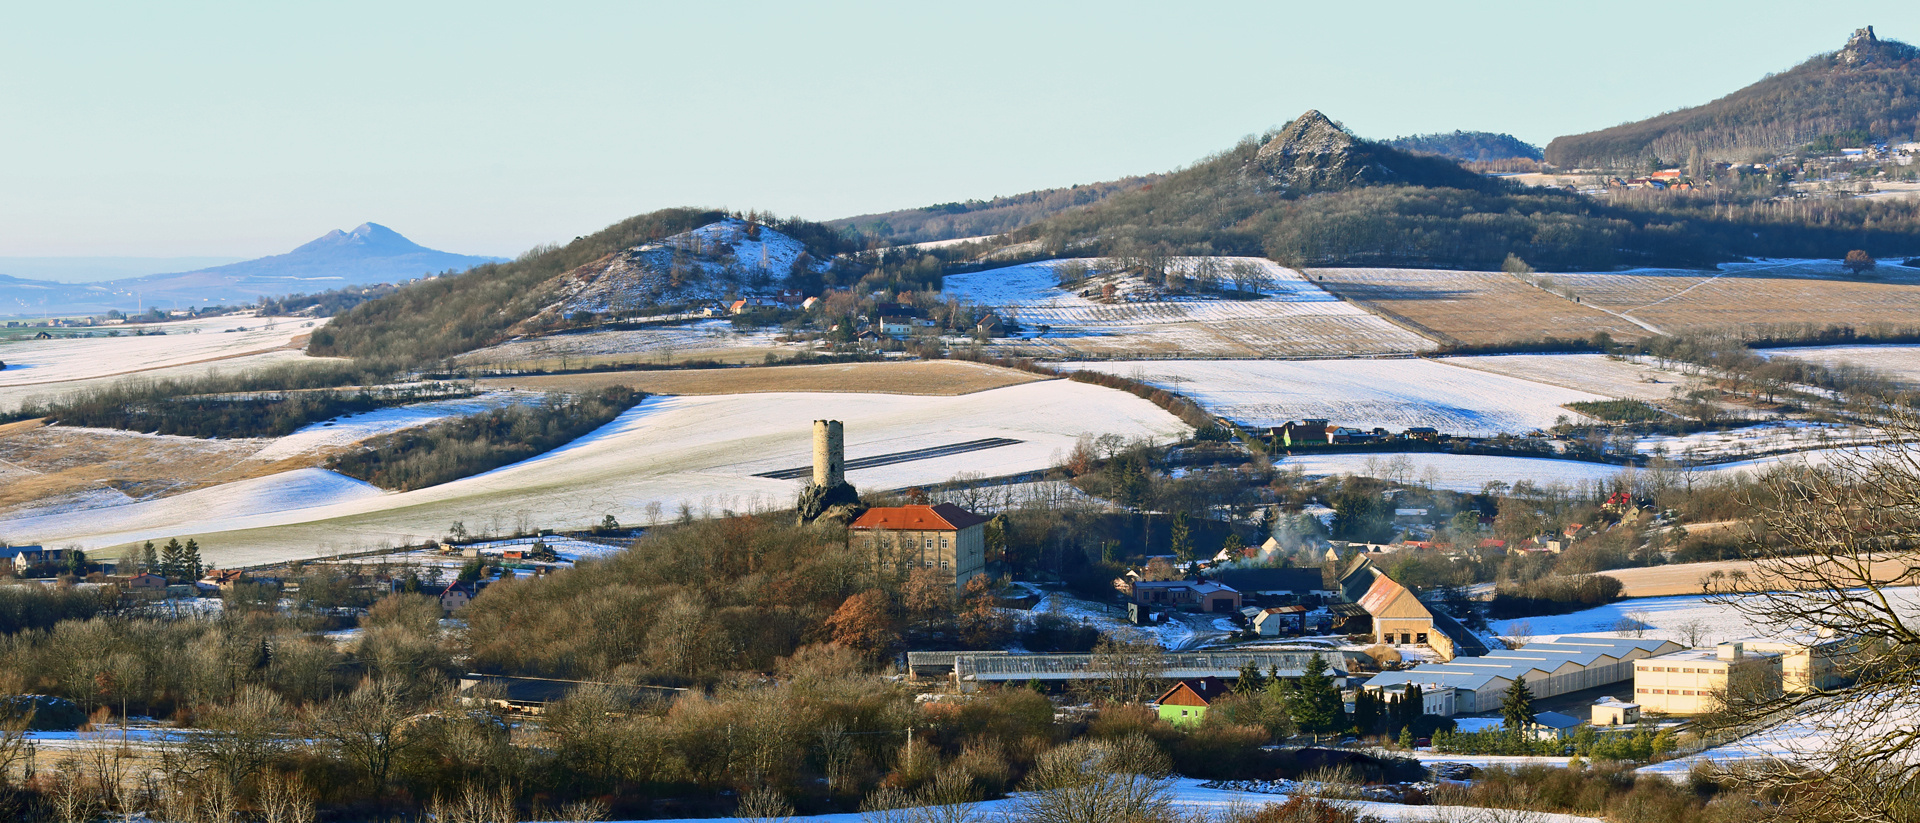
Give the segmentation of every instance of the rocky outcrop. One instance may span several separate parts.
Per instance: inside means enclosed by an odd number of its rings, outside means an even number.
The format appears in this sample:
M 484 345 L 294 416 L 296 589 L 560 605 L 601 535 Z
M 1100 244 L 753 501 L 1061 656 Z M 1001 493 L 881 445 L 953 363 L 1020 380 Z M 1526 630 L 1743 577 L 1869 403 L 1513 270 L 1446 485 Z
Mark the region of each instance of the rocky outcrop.
M 1347 189 L 1358 186 L 1384 184 L 1430 185 L 1469 188 L 1483 188 L 1486 180 L 1446 159 L 1415 155 L 1355 137 L 1318 110 L 1308 110 L 1258 149 L 1252 162 L 1255 173 L 1269 183 L 1289 193 Z
M 830 487 L 809 482 L 802 491 L 797 504 L 798 522 L 804 525 L 823 519 L 849 523 L 865 510 L 857 492 L 851 484 L 843 481 Z

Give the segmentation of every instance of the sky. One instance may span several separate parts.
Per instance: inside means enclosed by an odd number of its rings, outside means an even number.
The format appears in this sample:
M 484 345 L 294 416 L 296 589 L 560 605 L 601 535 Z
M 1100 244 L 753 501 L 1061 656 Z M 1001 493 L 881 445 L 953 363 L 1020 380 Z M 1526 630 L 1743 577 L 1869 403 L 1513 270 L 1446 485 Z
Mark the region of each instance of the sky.
M 680 204 L 757 210 L 818 220 L 1176 169 L 1315 108 L 1369 138 L 1458 129 L 1509 132 L 1534 144 L 1707 101 L 1842 44 L 1855 27 L 1873 24 L 1880 36 L 1920 43 L 1920 4 L 1710 3 L 1091 3 L 836 3 L 460 2 L 10 4 L 0 21 L 0 257 L 249 257 L 283 252 L 329 231 L 378 221 L 429 248 L 512 257 L 539 243 L 564 242 L 631 215 Z

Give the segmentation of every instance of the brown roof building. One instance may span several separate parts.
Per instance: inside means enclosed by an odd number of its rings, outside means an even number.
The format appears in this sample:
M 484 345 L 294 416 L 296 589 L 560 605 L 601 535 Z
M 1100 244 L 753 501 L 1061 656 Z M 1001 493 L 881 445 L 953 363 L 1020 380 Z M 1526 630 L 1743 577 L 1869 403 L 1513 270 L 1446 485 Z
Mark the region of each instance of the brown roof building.
M 893 572 L 903 577 L 916 568 L 938 569 L 944 574 L 952 574 L 956 592 L 973 578 L 985 574 L 984 526 L 990 520 L 951 504 L 870 508 L 849 526 L 849 542 L 872 559 L 881 570 Z

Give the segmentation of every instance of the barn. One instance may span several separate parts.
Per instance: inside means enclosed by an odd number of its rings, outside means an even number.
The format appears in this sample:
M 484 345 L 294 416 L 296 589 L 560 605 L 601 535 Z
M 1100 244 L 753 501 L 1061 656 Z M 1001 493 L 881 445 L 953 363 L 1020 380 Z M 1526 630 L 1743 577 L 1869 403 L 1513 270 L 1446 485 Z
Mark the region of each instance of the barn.
M 1444 663 L 1423 664 L 1413 669 L 1377 674 L 1365 684 L 1369 689 L 1404 684 L 1419 684 L 1424 687 L 1460 689 L 1457 712 L 1470 714 L 1498 710 L 1503 693 L 1514 680 L 1524 678 L 1536 699 L 1633 680 L 1633 661 L 1681 650 L 1682 645 L 1668 640 L 1650 639 L 1565 636 L 1549 641 L 1532 643 L 1515 650 L 1500 650 L 1481 657 L 1460 657 Z

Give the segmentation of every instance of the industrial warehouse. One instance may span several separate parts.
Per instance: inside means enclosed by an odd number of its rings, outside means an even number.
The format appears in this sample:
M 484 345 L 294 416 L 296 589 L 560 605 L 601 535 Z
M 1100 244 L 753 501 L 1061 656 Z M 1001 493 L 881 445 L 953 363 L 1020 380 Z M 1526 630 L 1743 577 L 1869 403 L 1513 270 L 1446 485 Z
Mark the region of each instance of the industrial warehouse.
M 1546 698 L 1634 679 L 1634 661 L 1684 650 L 1680 643 L 1655 639 L 1566 636 L 1547 641 L 1530 643 L 1518 649 L 1495 651 L 1480 657 L 1461 657 L 1447 662 L 1424 664 L 1412 670 L 1384 672 L 1369 679 L 1363 687 L 1373 689 L 1419 684 L 1425 694 L 1452 694 L 1451 701 L 1443 697 L 1429 701 L 1442 716 L 1499 710 L 1502 694 L 1515 679 L 1524 679 L 1535 698 Z

